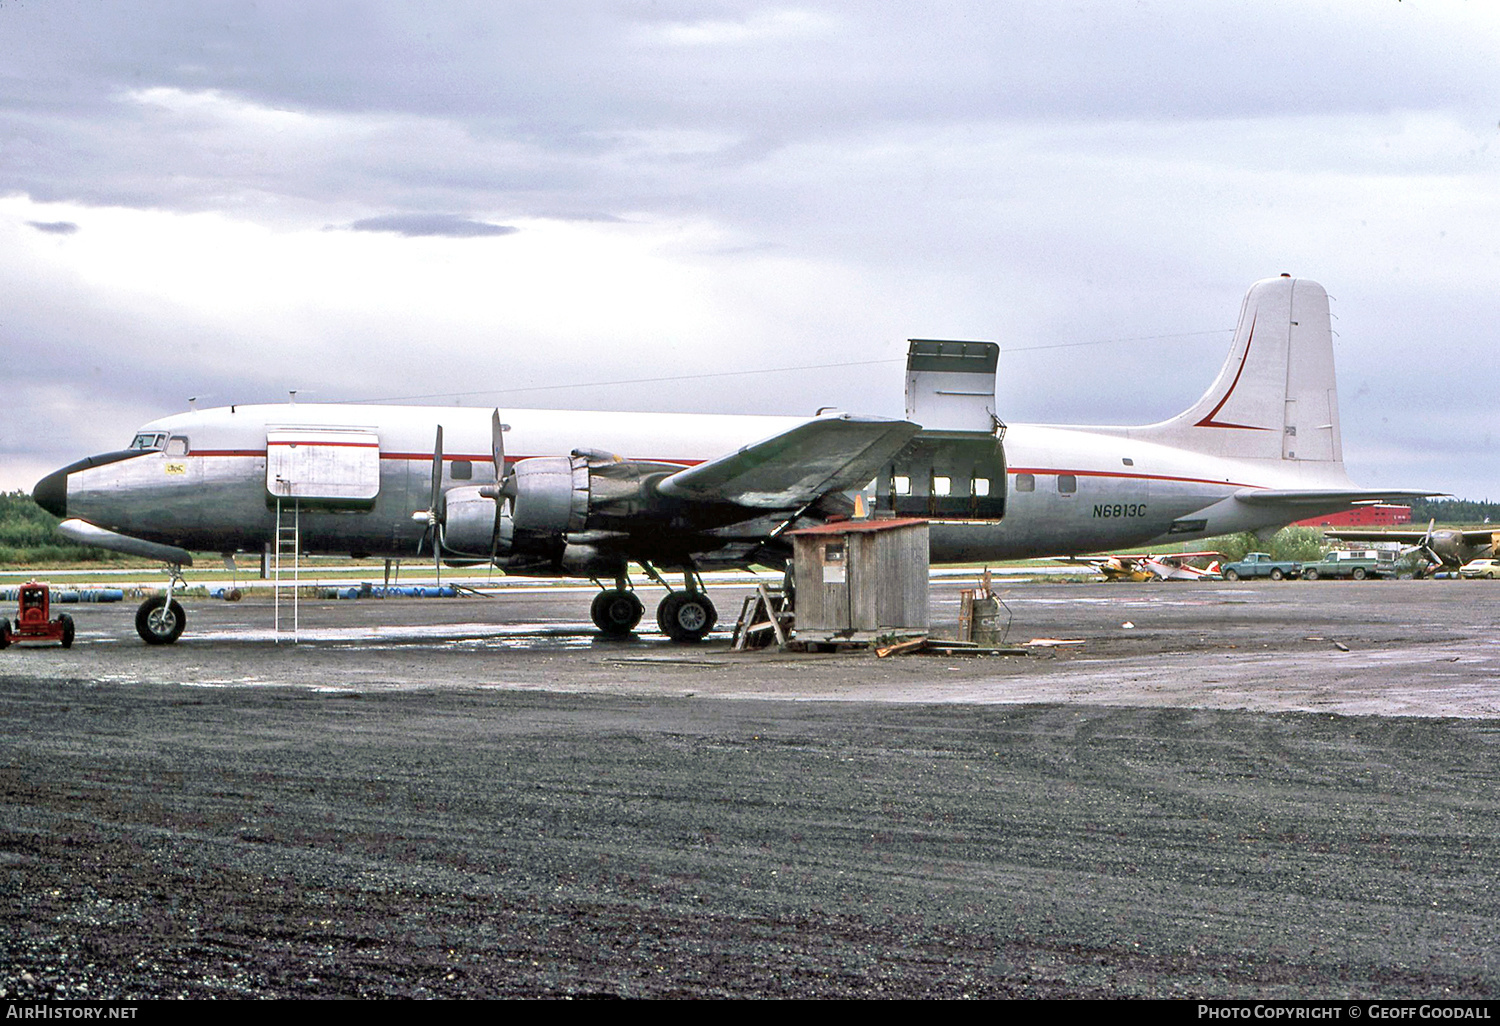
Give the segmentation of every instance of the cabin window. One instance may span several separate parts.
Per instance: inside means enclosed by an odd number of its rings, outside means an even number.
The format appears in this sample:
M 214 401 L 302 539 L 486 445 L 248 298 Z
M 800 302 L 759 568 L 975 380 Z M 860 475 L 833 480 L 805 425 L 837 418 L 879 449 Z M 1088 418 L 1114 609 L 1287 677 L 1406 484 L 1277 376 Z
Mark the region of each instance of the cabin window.
M 1125 466 L 1134 466 L 1134 462 L 1132 458 L 1126 457 L 1122 457 L 1122 464 Z
M 1033 474 L 1026 473 L 1016 474 L 1015 485 L 1017 492 L 1033 492 L 1035 489 L 1035 478 Z
M 973 478 L 973 495 L 980 497 L 987 497 L 990 493 L 990 480 L 987 478 Z
M 944 476 L 934 476 L 932 486 L 932 494 L 938 496 L 947 496 L 951 494 L 952 488 L 952 482 L 950 477 Z
M 911 495 L 911 480 L 909 476 L 901 475 L 895 475 L 893 479 L 893 491 L 898 495 Z
M 472 479 L 472 462 L 468 460 L 456 460 L 451 463 L 450 470 L 450 478 L 453 480 L 468 480 Z
M 1059 474 L 1057 480 L 1057 489 L 1060 494 L 1071 494 L 1076 492 L 1077 488 L 1077 482 L 1076 475 L 1070 474 Z
M 188 437 L 183 436 L 172 436 L 168 441 L 166 445 L 166 454 L 169 456 L 187 456 L 189 449 Z

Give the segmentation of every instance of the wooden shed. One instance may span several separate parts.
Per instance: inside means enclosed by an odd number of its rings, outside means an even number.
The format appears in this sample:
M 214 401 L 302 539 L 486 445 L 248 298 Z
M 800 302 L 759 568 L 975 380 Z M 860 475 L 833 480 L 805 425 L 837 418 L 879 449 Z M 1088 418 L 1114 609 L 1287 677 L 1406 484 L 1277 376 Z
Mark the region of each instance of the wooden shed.
M 928 627 L 929 528 L 926 519 L 899 519 L 842 521 L 792 532 L 796 589 L 796 637 L 808 641 L 869 641 L 886 633 L 925 632 Z

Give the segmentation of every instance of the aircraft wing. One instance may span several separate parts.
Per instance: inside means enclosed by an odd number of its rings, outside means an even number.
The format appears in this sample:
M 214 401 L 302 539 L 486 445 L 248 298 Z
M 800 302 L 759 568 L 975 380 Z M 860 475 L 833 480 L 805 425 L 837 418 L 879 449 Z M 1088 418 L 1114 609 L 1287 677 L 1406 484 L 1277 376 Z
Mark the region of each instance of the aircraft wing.
M 1341 530 L 1330 530 L 1325 533 L 1330 537 L 1345 540 L 1396 542 L 1413 545 L 1424 544 L 1430 537 L 1428 529 L 1404 529 L 1392 530 L 1353 528 Z M 1465 545 L 1490 543 L 1500 532 L 1500 526 L 1464 530 L 1440 528 L 1436 530 L 1448 535 L 1461 534 Z
M 921 428 L 912 422 L 842 415 L 821 417 L 717 459 L 681 471 L 659 481 L 658 489 L 662 495 L 680 499 L 730 503 L 759 509 L 788 509 L 803 506 L 830 492 L 863 487 Z

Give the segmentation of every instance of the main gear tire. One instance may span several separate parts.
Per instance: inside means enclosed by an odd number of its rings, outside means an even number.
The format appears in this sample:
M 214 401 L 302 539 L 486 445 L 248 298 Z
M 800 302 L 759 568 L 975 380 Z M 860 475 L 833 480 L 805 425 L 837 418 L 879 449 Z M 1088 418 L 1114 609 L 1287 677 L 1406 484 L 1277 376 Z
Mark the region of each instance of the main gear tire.
M 137 632 L 146 643 L 152 645 L 162 645 L 174 643 L 185 629 L 186 617 L 182 606 L 175 600 L 168 602 L 164 595 L 145 600 L 138 609 L 135 620 Z
M 644 605 L 634 592 L 623 590 L 614 589 L 603 591 L 594 598 L 591 607 L 591 618 L 601 632 L 610 636 L 623 636 L 632 632 L 643 617 Z
M 701 641 L 713 628 L 717 621 L 717 611 L 707 596 L 699 592 L 678 591 L 669 593 L 660 603 L 657 613 L 658 625 L 667 636 L 677 643 L 695 643 Z

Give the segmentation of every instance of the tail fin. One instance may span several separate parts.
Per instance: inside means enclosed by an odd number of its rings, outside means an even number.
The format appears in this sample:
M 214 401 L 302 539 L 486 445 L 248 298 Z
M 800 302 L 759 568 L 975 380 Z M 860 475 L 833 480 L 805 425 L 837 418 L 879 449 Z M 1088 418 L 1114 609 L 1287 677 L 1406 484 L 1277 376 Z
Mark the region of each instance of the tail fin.
M 1284 276 L 1255 282 L 1246 295 L 1230 353 L 1216 381 L 1197 403 L 1180 415 L 1160 423 L 1129 430 L 1129 436 L 1218 456 L 1331 464 L 1343 463 L 1328 300 L 1325 290 L 1313 281 Z

